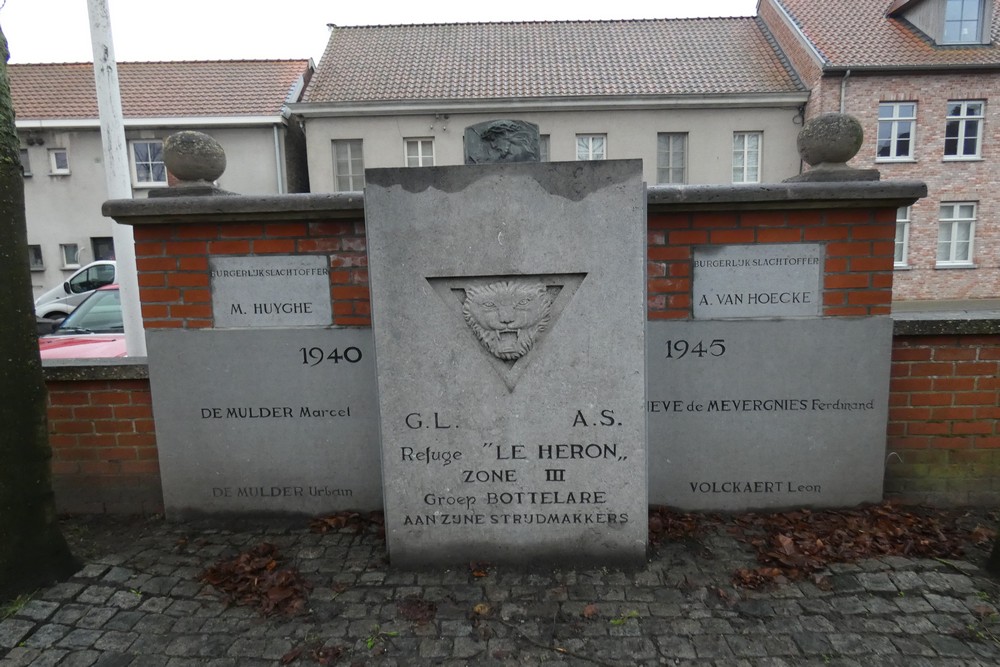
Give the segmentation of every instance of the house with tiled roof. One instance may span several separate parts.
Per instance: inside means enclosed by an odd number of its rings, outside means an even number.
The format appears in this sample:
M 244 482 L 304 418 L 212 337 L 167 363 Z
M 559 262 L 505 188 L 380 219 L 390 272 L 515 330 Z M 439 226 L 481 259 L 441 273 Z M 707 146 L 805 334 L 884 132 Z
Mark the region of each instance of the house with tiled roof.
M 486 120 L 513 118 L 539 125 L 542 160 L 642 158 L 647 183 L 746 183 L 779 181 L 801 171 L 795 141 L 808 91 L 760 21 L 753 17 L 700 19 L 484 23 L 333 27 L 325 53 L 301 101 L 290 106 L 305 122 L 311 192 L 362 190 L 364 168 L 463 164 L 463 129 Z
M 117 63 L 134 198 L 145 197 L 151 190 L 167 186 L 169 176 L 163 164 L 161 150 L 163 138 L 179 130 L 197 130 L 213 136 L 226 151 L 228 167 L 217 183 L 221 188 L 243 194 L 273 194 L 308 190 L 302 130 L 288 113 L 288 105 L 299 100 L 314 69 L 310 60 L 236 60 L 230 61 L 146 62 Z M 48 64 L 10 64 L 8 70 L 25 177 L 25 193 L 30 257 L 35 295 L 62 282 L 73 270 L 94 260 L 113 257 L 111 222 L 100 211 L 107 194 L 93 66 L 90 62 Z
M 852 165 L 878 168 L 883 179 L 915 179 L 927 182 L 929 196 L 898 212 L 894 309 L 924 308 L 929 302 L 1000 298 L 1000 41 L 1000 14 L 993 0 L 760 0 L 757 14 L 811 93 L 805 116 L 842 110 L 861 120 L 866 140 Z

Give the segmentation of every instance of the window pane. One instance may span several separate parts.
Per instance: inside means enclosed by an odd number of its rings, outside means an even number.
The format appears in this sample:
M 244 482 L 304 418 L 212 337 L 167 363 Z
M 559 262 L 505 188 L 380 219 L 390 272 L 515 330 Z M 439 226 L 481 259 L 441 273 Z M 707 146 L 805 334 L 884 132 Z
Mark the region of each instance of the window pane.
M 63 257 L 64 265 L 74 265 L 78 264 L 78 246 L 75 244 L 61 244 L 61 249 Z
M 962 155 L 973 156 L 977 154 L 978 150 L 978 145 L 977 136 L 970 136 L 965 139 L 963 143 Z

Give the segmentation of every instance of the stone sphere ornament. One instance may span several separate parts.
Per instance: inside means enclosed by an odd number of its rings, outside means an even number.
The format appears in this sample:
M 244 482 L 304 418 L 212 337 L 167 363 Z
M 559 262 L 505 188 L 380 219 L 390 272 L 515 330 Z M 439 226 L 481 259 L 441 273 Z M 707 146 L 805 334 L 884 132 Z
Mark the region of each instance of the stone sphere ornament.
M 852 116 L 841 113 L 825 113 L 807 121 L 797 136 L 796 144 L 801 159 L 812 168 L 783 182 L 827 182 L 850 181 L 877 181 L 881 177 L 876 169 L 855 169 L 847 164 L 859 151 L 863 143 L 864 133 L 860 122 Z
M 822 163 L 839 164 L 846 163 L 855 156 L 860 149 L 863 142 L 863 128 L 858 120 L 846 114 L 836 113 L 826 113 L 808 121 L 799 133 L 797 139 L 797 148 L 803 160 L 813 167 Z
M 193 131 L 180 131 L 163 139 L 163 160 L 169 172 L 182 182 L 195 183 L 212 183 L 220 177 L 226 168 L 226 158 L 223 148 L 215 139 L 204 133 Z

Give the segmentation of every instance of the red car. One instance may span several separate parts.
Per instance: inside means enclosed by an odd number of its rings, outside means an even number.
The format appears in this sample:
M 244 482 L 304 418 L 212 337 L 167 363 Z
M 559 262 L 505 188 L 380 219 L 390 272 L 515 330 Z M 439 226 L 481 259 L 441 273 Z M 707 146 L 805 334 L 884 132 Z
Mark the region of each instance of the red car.
M 122 357 L 127 356 L 120 296 L 118 285 L 109 285 L 95 291 L 64 319 L 52 333 L 39 338 L 41 359 L 76 359 Z

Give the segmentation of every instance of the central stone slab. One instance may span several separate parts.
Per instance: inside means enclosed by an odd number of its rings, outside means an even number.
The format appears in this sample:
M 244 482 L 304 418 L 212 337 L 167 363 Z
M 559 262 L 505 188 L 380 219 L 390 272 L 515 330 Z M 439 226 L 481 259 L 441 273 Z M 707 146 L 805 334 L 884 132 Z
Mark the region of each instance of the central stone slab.
M 475 560 L 527 564 L 548 562 L 638 565 L 644 561 L 647 541 L 647 506 L 644 336 L 645 316 L 645 200 L 639 160 L 367 170 L 366 221 L 379 394 L 387 541 L 392 564 L 406 567 Z

